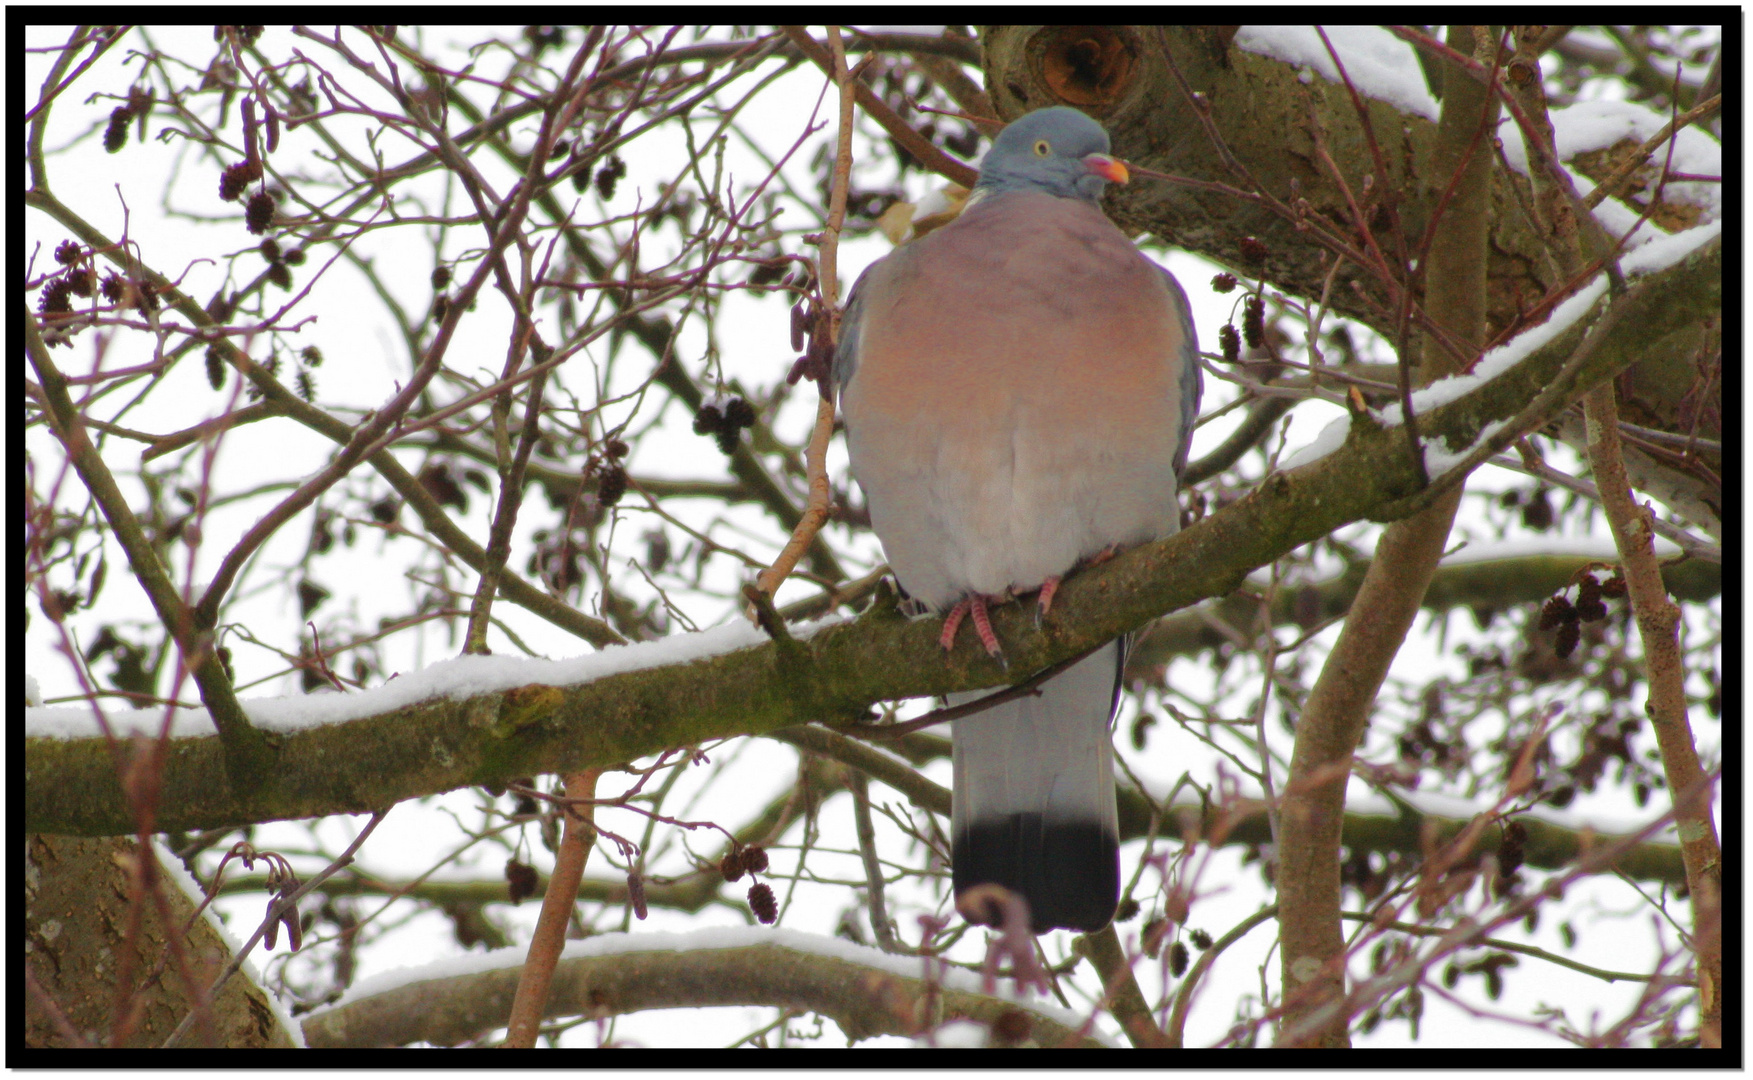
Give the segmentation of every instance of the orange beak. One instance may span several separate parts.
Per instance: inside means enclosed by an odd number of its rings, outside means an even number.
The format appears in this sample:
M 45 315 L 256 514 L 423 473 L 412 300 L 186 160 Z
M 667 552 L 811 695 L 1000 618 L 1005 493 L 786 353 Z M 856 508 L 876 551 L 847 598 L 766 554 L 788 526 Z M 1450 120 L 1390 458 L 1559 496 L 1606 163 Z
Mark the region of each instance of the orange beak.
M 1081 159 L 1088 171 L 1110 182 L 1123 185 L 1129 183 L 1129 171 L 1121 161 L 1105 154 L 1090 154 Z

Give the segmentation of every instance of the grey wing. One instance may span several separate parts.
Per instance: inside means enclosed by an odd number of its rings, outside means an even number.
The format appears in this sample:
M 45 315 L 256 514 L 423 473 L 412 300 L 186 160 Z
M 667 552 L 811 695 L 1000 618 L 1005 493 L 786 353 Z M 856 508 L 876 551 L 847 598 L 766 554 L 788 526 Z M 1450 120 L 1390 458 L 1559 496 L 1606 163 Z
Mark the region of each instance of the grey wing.
M 858 361 L 858 349 L 866 298 L 870 291 L 868 283 L 877 264 L 872 264 L 859 278 L 848 295 L 847 303 L 843 308 L 835 353 L 831 367 L 831 378 L 837 393 L 843 393 L 856 372 Z
M 1181 366 L 1181 413 L 1180 444 L 1173 462 L 1173 468 L 1178 478 L 1183 472 L 1188 459 L 1194 427 L 1199 411 L 1203 382 L 1196 332 L 1188 299 L 1175 277 L 1166 270 L 1159 267 L 1170 287 L 1181 323 L 1182 335 Z

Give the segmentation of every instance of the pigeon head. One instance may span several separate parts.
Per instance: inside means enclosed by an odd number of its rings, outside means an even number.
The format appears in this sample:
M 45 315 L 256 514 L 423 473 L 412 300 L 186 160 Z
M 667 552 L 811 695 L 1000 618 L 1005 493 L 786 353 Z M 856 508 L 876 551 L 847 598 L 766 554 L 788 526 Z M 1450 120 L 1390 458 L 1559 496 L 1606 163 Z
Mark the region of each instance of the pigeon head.
M 1033 111 L 1010 124 L 997 136 L 982 163 L 977 189 L 989 193 L 1023 190 L 1040 190 L 1061 197 L 1097 202 L 1108 182 L 1127 183 L 1128 175 L 1124 165 L 1108 155 L 1109 136 L 1097 122 L 1075 108 L 1060 106 Z

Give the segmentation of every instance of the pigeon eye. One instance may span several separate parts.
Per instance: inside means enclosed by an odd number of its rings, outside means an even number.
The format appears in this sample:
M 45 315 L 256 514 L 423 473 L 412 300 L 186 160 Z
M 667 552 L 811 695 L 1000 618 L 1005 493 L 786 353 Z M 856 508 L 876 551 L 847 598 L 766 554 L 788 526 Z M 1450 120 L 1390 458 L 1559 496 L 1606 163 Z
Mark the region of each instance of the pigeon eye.
M 1049 155 L 1051 151 L 1051 147 L 1047 140 L 1038 140 L 1033 147 L 1034 153 L 1038 156 L 1045 157 Z

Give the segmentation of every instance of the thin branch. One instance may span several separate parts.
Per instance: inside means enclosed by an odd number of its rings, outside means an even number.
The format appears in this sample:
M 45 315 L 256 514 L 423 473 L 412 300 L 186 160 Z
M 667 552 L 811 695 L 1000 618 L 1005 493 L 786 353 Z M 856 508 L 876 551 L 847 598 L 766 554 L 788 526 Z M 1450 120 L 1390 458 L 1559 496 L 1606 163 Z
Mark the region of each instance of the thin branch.
M 849 774 L 847 787 L 853 798 L 855 830 L 866 878 L 869 915 L 878 946 L 885 952 L 898 952 L 893 925 L 887 913 L 883 874 L 876 848 L 875 832 L 871 812 L 867 778 L 862 772 L 854 770 Z
M 855 83 L 857 104 L 925 167 L 964 187 L 972 188 L 978 180 L 977 170 L 949 155 L 921 135 L 862 83 Z M 798 48 L 825 73 L 833 74 L 833 58 L 799 26 L 784 26 L 784 30 Z
M 1156 1023 L 1135 977 L 1132 966 L 1120 942 L 1114 924 L 1110 924 L 1099 931 L 1082 936 L 1086 954 L 1101 977 L 1107 1006 L 1134 1047 L 1158 1049 L 1175 1045 Z
M 563 947 L 586 861 L 595 840 L 594 805 L 586 800 L 577 809 L 567 806 L 563 838 L 544 898 L 537 928 L 532 937 L 509 1016 L 507 1036 L 503 1045 L 508 1048 L 530 1048 L 534 1045 L 541 1019 L 545 1016 L 552 978 Z M 566 776 L 565 783 L 566 799 L 591 800 L 602 770 L 594 769 Z
M 387 809 L 373 813 L 370 819 L 344 851 L 311 879 L 273 903 L 255 932 L 236 953 L 207 990 L 207 1000 L 213 1000 L 224 985 L 242 966 L 249 954 L 268 932 L 287 917 L 297 918 L 297 902 L 313 891 L 330 877 L 352 863 L 356 853 L 387 815 Z M 167 1049 L 176 1046 L 184 1036 L 194 1020 L 197 1013 L 190 1012 L 162 1045 Z
M 1184 1045 L 1184 1026 L 1193 996 L 1202 978 L 1222 953 L 1262 923 L 1274 918 L 1278 913 L 1278 904 L 1273 904 L 1261 909 L 1243 920 L 1213 943 L 1210 948 L 1203 950 L 1183 980 L 1175 998 L 1166 1028 L 1169 1045 L 1179 1048 Z
M 1665 977 L 1657 975 L 1609 970 L 1588 965 L 1538 947 L 1518 943 L 1499 938 L 1485 937 L 1471 942 L 1478 947 L 1487 947 L 1529 956 L 1583 973 L 1610 983 L 1618 981 L 1651 982 Z M 1377 930 L 1390 930 L 1420 936 L 1440 937 L 1454 933 L 1455 927 L 1433 927 L 1397 921 L 1380 922 L 1372 913 L 1343 911 L 1340 915 L 1347 920 L 1373 924 Z
M 1634 505 L 1620 449 L 1614 386 L 1610 380 L 1584 396 L 1589 457 L 1619 554 L 1642 645 L 1649 690 L 1647 705 L 1674 808 L 1694 918 L 1692 947 L 1696 955 L 1702 1015 L 1700 1037 L 1704 1046 L 1722 1045 L 1722 853 L 1712 813 L 1711 786 L 1705 782 L 1688 716 L 1684 659 L 1679 641 L 1680 609 L 1667 596 L 1653 548 L 1650 524 L 1654 511 Z

